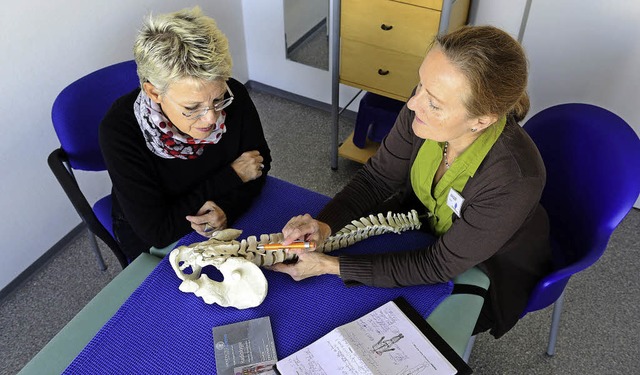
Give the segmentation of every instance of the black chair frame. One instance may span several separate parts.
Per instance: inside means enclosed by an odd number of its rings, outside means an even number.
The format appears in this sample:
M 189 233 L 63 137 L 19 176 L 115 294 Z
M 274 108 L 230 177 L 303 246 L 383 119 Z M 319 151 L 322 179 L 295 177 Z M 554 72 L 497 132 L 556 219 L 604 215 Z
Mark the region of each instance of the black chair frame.
M 48 164 L 50 168 L 79 215 L 87 227 L 89 231 L 90 238 L 94 243 L 99 262 L 105 267 L 93 235 L 97 235 L 112 251 L 118 260 L 123 269 L 129 264 L 126 256 L 115 239 L 111 235 L 98 219 L 89 203 L 80 189 L 71 167 L 66 153 L 62 148 L 58 148 L 51 153 L 48 158 Z

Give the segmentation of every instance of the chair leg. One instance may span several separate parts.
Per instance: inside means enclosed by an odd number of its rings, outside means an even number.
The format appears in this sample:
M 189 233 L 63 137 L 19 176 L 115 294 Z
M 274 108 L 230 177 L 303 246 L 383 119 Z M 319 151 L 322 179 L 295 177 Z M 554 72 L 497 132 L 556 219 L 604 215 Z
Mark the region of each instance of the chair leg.
M 547 355 L 552 356 L 555 354 L 555 348 L 559 326 L 560 320 L 560 316 L 562 311 L 564 298 L 564 290 L 563 292 L 554 304 L 554 310 L 553 308 L 551 327 L 548 346 L 547 351 Z
M 466 362 L 464 363 L 468 363 L 476 338 L 476 335 L 472 335 L 474 336 L 471 336 L 468 342 L 463 355 L 463 360 Z
M 106 271 L 107 267 L 102 256 L 100 251 L 94 234 L 87 228 L 89 239 L 90 242 L 97 259 L 99 267 L 100 267 L 101 271 Z

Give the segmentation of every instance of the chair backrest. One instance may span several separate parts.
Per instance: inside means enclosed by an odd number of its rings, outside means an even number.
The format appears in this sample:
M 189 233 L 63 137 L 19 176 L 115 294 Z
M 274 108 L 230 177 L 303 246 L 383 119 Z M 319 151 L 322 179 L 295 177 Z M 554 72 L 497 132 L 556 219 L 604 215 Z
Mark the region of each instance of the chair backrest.
M 125 61 L 98 70 L 79 79 L 63 89 L 54 102 L 52 109 L 52 121 L 57 135 L 61 143 L 62 148 L 66 153 L 72 168 L 82 170 L 97 171 L 106 169 L 102 155 L 100 151 L 98 139 L 98 126 L 106 113 L 116 99 L 139 86 L 139 82 L 134 61 Z
M 553 303 L 563 291 L 571 275 L 581 271 L 593 264 L 603 253 L 613 231 L 634 205 L 640 193 L 640 140 L 632 128 L 622 119 L 608 110 L 593 105 L 572 103 L 553 106 L 540 112 L 527 121 L 524 127 L 537 146 L 544 161 L 547 173 L 547 180 L 541 201 L 549 216 L 551 229 L 551 241 L 555 270 L 538 284 L 532 294 L 524 313 L 541 309 Z

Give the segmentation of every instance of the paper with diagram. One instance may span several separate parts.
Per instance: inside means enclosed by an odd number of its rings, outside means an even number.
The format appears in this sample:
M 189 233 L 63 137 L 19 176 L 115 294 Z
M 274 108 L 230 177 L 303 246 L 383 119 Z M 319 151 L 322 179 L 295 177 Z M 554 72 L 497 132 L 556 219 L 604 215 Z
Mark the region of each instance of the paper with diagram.
M 308 346 L 277 363 L 277 371 L 283 375 L 303 374 L 308 375 L 368 375 L 372 374 L 397 375 L 439 375 L 468 374 L 472 371 L 449 346 L 435 332 L 403 298 L 389 302 L 364 316 L 354 321 L 337 328 Z M 419 320 L 414 323 L 407 313 L 408 308 L 410 317 Z

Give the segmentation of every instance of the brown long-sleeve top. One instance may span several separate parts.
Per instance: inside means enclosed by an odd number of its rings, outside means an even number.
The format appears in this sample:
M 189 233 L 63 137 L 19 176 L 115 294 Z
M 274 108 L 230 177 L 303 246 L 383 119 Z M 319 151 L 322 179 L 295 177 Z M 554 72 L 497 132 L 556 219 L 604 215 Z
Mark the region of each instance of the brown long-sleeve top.
M 489 299 L 494 326 L 490 332 L 497 338 L 514 326 L 523 311 L 533 287 L 550 268 L 549 228 L 547 215 L 539 202 L 545 182 L 545 169 L 538 150 L 528 135 L 512 118 L 508 118 L 505 128 L 480 165 L 473 177 L 469 179 L 461 193 L 465 200 L 458 218 L 454 213 L 452 225 L 446 233 L 424 248 L 378 255 L 340 256 L 340 276 L 347 285 L 361 284 L 384 287 L 404 286 L 445 282 L 476 265 L 490 277 Z M 405 106 L 401 111 L 391 131 L 383 141 L 380 148 L 343 190 L 336 195 L 316 218 L 328 224 L 334 233 L 352 220 L 372 212 L 391 196 L 398 194 L 406 201 L 413 193 L 410 180 L 410 169 L 424 140 L 414 135 L 411 126 L 415 114 Z

